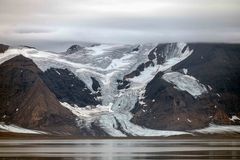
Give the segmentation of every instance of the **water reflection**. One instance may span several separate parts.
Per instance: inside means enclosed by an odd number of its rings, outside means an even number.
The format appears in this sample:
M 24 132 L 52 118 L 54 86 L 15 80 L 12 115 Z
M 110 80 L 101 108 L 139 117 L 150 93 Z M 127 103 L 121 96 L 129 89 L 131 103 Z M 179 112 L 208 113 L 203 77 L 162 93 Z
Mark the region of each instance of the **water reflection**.
M 176 159 L 240 159 L 240 140 L 171 140 L 149 139 L 106 139 L 104 140 L 96 139 L 90 140 L 0 140 L 0 159 L 13 159 L 17 160 L 26 159 L 32 160 L 53 159 L 63 159 L 70 160 L 74 159 L 99 160 L 131 160 L 138 159 L 138 160 L 145 159 Z

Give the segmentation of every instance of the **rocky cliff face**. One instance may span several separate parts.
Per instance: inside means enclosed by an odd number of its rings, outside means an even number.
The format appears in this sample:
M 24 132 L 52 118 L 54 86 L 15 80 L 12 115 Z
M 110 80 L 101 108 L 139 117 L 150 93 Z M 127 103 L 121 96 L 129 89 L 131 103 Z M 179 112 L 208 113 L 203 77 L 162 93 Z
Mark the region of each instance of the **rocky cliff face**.
M 93 94 L 92 91 L 88 89 L 85 83 L 83 82 L 76 76 L 73 73 L 66 69 L 58 69 L 52 68 L 47 70 L 41 75 L 41 76 L 46 84 L 59 100 L 59 101 L 66 102 L 72 105 L 72 106 L 77 105 L 78 107 L 95 106 L 101 103 L 101 101 L 97 98 L 102 94 L 97 90 L 101 88 L 97 81 L 93 78 L 92 77 L 93 83 L 93 88 L 95 92 Z
M 19 125 L 19 126 L 31 129 L 37 129 L 45 131 L 52 133 L 63 134 L 81 134 L 75 123 L 75 116 L 68 110 L 61 106 L 59 102 L 53 93 L 49 89 L 40 77 L 39 75 L 42 71 L 33 63 L 33 61 L 20 55 L 7 61 L 0 65 L 0 121 L 3 122 Z

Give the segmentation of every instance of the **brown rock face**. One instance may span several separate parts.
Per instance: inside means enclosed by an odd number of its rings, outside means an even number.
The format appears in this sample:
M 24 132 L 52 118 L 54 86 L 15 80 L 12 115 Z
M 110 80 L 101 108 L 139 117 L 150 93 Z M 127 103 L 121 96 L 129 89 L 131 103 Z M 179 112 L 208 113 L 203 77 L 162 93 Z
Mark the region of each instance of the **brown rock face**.
M 39 75 L 41 71 L 33 62 L 33 61 L 20 55 L 9 60 L 0 65 L 0 121 L 8 123 L 12 123 L 18 125 L 22 127 L 33 129 L 37 129 L 53 133 L 62 134 L 79 134 L 80 132 L 75 123 L 75 116 L 68 110 L 61 105 L 54 95 L 43 82 Z
M 231 123 L 231 122 L 228 115 L 222 110 L 217 110 L 217 111 L 214 116 L 213 118 L 213 122 L 216 124 L 221 124 L 222 126 L 222 124 L 226 125 L 230 125 Z

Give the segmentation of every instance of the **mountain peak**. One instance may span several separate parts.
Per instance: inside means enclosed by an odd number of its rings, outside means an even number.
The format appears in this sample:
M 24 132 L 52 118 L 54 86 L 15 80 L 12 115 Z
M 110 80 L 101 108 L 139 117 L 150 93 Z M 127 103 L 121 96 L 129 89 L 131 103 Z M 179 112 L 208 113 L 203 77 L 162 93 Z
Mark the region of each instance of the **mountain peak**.
M 31 129 L 38 129 L 43 130 L 49 132 L 65 134 L 70 134 L 78 132 L 78 130 L 75 125 L 75 118 L 70 111 L 63 107 L 55 96 L 46 85 L 41 78 L 40 75 L 42 72 L 32 60 L 23 56 L 24 55 L 19 55 L 0 65 L 0 121 L 12 124 Z
M 83 49 L 85 48 L 79 45 L 75 45 L 77 44 L 71 46 L 67 49 L 66 53 L 69 54 L 71 54 Z
M 33 61 L 33 60 L 30 59 L 20 54 L 20 55 L 17 56 L 7 61 L 2 64 L 3 67 L 6 67 L 10 69 L 16 68 L 24 70 L 30 70 L 35 73 L 37 73 L 41 72 L 41 71 Z

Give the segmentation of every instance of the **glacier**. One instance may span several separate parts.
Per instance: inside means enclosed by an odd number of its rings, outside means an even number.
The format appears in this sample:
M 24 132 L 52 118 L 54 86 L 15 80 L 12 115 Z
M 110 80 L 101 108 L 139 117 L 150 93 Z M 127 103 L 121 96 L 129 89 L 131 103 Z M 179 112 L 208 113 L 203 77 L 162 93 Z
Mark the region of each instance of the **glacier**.
M 117 86 L 117 80 L 122 79 L 127 74 L 136 69 L 139 65 L 148 61 L 148 55 L 158 44 L 146 44 L 138 46 L 138 51 L 134 50 L 136 45 L 101 44 L 92 46 L 88 46 L 81 50 L 71 54 L 47 52 L 38 50 L 33 48 L 20 47 L 8 49 L 4 54 L 0 54 L 0 63 L 1 63 L 17 55 L 21 54 L 26 57 L 32 59 L 43 72 L 50 68 L 66 68 L 72 72 L 84 82 L 91 91 L 93 91 L 91 77 L 94 77 L 99 83 L 101 87 L 102 100 L 102 104 L 97 106 L 90 106 L 83 109 L 75 105 L 71 106 L 65 102 L 60 102 L 64 107 L 68 108 L 71 112 L 80 118 L 76 120 L 80 127 L 90 127 L 92 122 L 96 123 L 106 132 L 112 136 L 126 136 L 130 135 L 139 136 L 164 136 L 186 134 L 190 134 L 186 132 L 153 130 L 139 126 L 130 122 L 132 115 L 130 112 L 133 108 L 135 104 L 144 94 L 147 83 L 152 80 L 159 71 L 166 71 L 176 64 L 188 57 L 193 51 L 188 48 L 182 53 L 183 48 L 188 44 L 184 43 L 178 43 L 174 45 L 169 44 L 169 49 L 167 48 L 166 62 L 162 64 L 157 64 L 156 60 L 154 60 L 154 66 L 149 66 L 138 76 L 127 80 L 131 82 L 130 88 L 118 91 Z
M 121 80 L 125 75 L 130 73 L 136 69 L 139 65 L 148 61 L 148 55 L 158 44 L 129 45 L 109 44 L 100 44 L 92 46 L 88 46 L 84 47 L 84 50 L 80 50 L 71 54 L 40 51 L 34 48 L 20 47 L 12 47 L 2 54 L 0 54 L 0 64 L 20 54 L 33 60 L 42 71 L 45 71 L 50 68 L 66 68 L 72 72 L 82 80 L 93 93 L 91 77 L 95 78 L 99 83 L 101 87 L 101 95 L 102 104 L 95 106 L 89 106 L 82 108 L 76 105 L 71 106 L 71 105 L 65 102 L 61 102 L 62 106 L 68 109 L 78 117 L 76 120 L 80 128 L 91 128 L 92 123 L 98 124 L 100 128 L 110 135 L 119 137 L 132 136 L 160 136 L 183 135 L 187 135 L 197 133 L 215 133 L 229 131 L 238 132 L 239 128 L 231 129 L 234 127 L 228 126 L 221 126 L 211 125 L 208 127 L 203 129 L 190 131 L 174 131 L 156 130 L 145 128 L 130 122 L 133 115 L 130 111 L 134 108 L 136 102 L 144 98 L 145 90 L 146 85 L 153 79 L 158 72 L 164 72 L 162 78 L 167 81 L 175 85 L 176 88 L 180 90 L 186 91 L 195 97 L 197 97 L 208 91 L 206 86 L 202 84 L 194 77 L 188 74 L 187 68 L 183 68 L 184 74 L 171 70 L 172 66 L 182 61 L 192 54 L 194 50 L 190 50 L 186 43 L 179 43 L 175 44 L 169 44 L 165 51 L 165 62 L 161 64 L 157 64 L 156 58 L 153 62 L 155 64 L 146 68 L 137 76 L 127 79 L 130 83 L 130 87 L 127 89 L 117 90 L 117 80 Z M 16 126 L 11 126 L 1 125 L 0 128 L 17 131 Z M 233 116 L 232 120 L 237 120 L 237 118 Z M 134 50 L 138 45 L 138 51 Z M 26 130 L 25 130 L 21 132 L 31 132 Z M 183 53 L 183 48 L 185 48 Z

